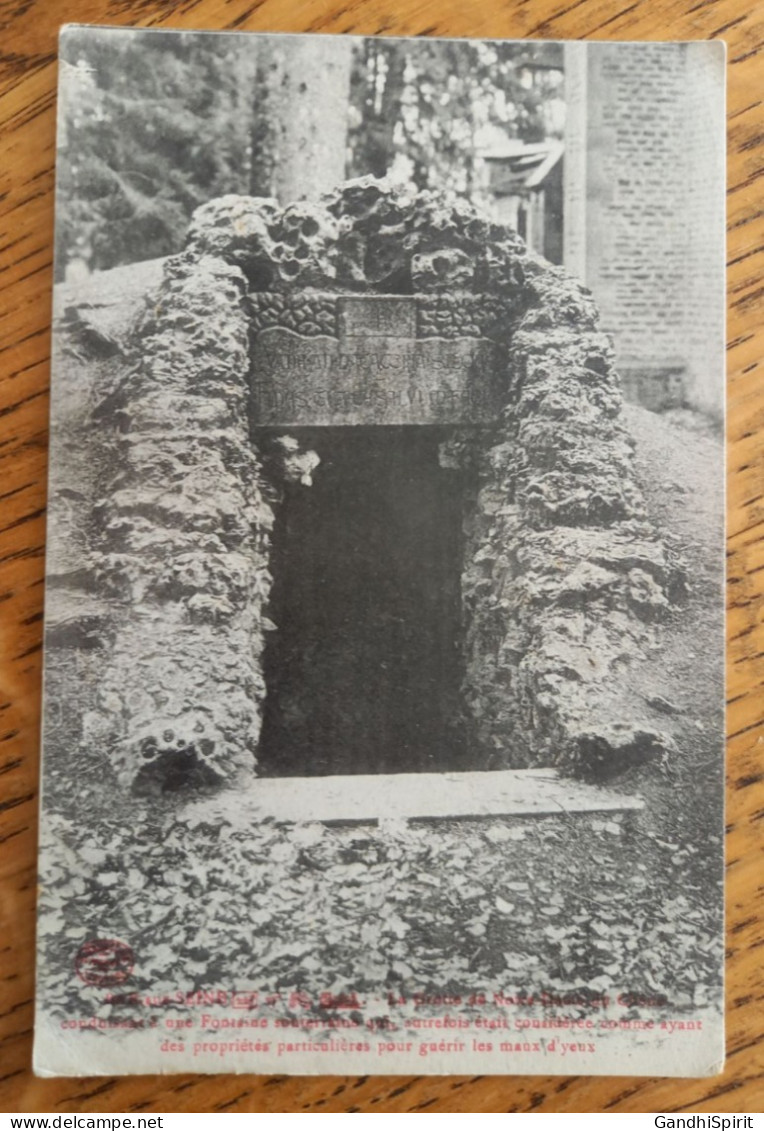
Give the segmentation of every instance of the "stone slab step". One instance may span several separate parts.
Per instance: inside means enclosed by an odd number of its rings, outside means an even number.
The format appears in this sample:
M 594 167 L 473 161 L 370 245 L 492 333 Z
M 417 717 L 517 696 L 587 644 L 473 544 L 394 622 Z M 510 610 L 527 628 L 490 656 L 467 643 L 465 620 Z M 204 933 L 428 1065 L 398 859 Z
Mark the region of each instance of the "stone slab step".
M 257 816 L 286 821 L 373 821 L 392 818 L 401 819 L 497 816 L 533 816 L 642 810 L 643 799 L 618 793 L 610 789 L 561 777 L 552 769 L 506 770 L 508 771 L 335 776 L 304 778 L 263 778 L 258 780 L 246 805 Z

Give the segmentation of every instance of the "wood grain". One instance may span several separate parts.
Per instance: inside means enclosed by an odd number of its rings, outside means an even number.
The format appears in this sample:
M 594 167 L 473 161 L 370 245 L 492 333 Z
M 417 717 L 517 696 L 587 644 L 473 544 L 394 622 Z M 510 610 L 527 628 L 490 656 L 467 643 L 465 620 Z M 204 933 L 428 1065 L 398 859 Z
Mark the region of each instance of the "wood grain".
M 639 0 L 616 6 L 609 0 L 492 0 L 477 7 L 457 0 L 181 0 L 5 0 L 0 6 L 0 610 L 2 617 L 0 684 L 0 891 L 0 1110 L 29 1112 L 172 1111 L 490 1111 L 757 1112 L 763 1107 L 762 956 L 764 917 L 757 897 L 764 802 L 764 441 L 764 387 L 759 366 L 764 330 L 763 232 L 761 195 L 764 130 L 760 97 L 763 18 L 749 0 Z M 728 867 L 728 1062 L 723 1076 L 708 1080 L 561 1077 L 391 1078 L 198 1077 L 36 1080 L 31 1074 L 35 866 L 49 360 L 49 328 L 53 212 L 56 45 L 57 25 L 73 19 L 82 22 L 221 29 L 469 36 L 641 39 L 725 38 L 729 46 L 728 333 L 729 364 Z

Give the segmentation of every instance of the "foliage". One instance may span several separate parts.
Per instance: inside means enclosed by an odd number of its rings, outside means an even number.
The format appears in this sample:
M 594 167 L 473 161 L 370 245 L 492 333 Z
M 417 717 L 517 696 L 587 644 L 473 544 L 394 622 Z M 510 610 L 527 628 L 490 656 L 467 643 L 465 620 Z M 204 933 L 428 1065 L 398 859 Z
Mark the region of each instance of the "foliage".
M 275 824 L 258 818 L 244 795 L 212 815 L 205 801 L 174 817 L 135 813 L 130 830 L 112 816 L 86 826 L 53 813 L 44 835 L 47 856 L 40 926 L 45 943 L 40 975 L 46 1009 L 65 1015 L 110 1014 L 105 991 L 84 986 L 72 975 L 75 952 L 86 938 L 117 937 L 129 943 L 136 952 L 136 973 L 127 988 L 158 995 L 230 984 L 318 998 L 325 990 L 383 997 L 388 993 L 467 994 L 477 992 L 587 994 L 633 990 L 666 998 L 669 1017 L 705 1006 L 718 990 L 720 964 L 719 875 L 709 874 L 707 852 L 656 835 L 649 816 L 596 820 L 586 815 L 412 825 L 390 820 L 375 828 Z
M 527 62 L 563 67 L 559 45 L 452 40 L 398 40 L 371 38 L 364 41 L 354 76 L 353 117 L 351 121 L 349 175 L 384 175 L 396 169 L 409 176 L 419 188 L 448 188 L 475 198 L 481 188 L 475 164 L 482 130 L 499 126 L 506 135 L 530 142 L 543 140 L 549 125 L 544 106 L 556 96 L 556 79 L 535 78 L 531 82 Z

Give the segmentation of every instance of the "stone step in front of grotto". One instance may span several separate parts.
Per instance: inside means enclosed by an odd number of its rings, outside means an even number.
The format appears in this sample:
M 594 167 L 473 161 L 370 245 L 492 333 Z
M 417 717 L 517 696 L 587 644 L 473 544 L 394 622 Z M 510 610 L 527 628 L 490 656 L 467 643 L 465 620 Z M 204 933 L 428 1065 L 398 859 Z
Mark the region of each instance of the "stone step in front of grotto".
M 562 778 L 551 767 L 518 770 L 471 772 L 398 774 L 361 774 L 306 778 L 260 778 L 255 788 L 245 797 L 238 793 L 231 795 L 240 818 L 244 806 L 254 822 L 270 819 L 279 822 L 342 822 L 375 823 L 393 818 L 399 820 L 513 817 L 536 817 L 641 811 L 644 807 L 643 799 L 594 784 Z M 218 799 L 222 804 L 225 794 Z

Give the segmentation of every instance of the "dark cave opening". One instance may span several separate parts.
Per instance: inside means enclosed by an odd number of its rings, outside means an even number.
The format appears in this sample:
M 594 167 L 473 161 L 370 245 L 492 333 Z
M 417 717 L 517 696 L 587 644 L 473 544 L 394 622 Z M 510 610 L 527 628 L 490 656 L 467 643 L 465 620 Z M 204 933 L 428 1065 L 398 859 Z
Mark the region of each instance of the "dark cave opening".
M 271 570 L 274 580 L 268 614 L 277 629 L 268 633 L 263 666 L 267 689 L 258 759 L 259 776 L 318 776 L 342 774 L 424 772 L 466 769 L 460 690 L 462 673 L 460 576 L 462 568 L 464 473 L 439 465 L 439 445 L 451 435 L 448 428 L 378 426 L 289 430 L 290 434 L 321 457 L 311 485 L 286 483 L 278 506 L 271 553 Z

